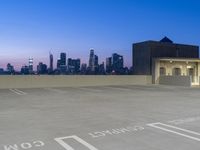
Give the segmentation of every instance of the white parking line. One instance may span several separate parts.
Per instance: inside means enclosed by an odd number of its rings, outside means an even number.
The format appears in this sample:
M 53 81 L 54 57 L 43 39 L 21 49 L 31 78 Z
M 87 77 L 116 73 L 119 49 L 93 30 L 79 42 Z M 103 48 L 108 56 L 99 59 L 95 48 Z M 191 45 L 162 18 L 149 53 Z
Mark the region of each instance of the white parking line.
M 194 122 L 199 121 L 200 121 L 200 116 L 196 116 L 194 117 L 187 118 L 183 119 L 179 119 L 170 121 L 167 122 L 169 123 L 177 125 L 181 124 Z
M 25 95 L 28 94 L 20 90 L 16 89 L 9 89 L 9 90 L 18 95 Z
M 76 150 L 73 148 L 64 141 L 66 139 L 73 139 L 77 141 L 79 143 L 83 145 L 90 150 L 99 150 L 82 139 L 75 135 L 72 136 L 69 136 L 65 137 L 55 138 L 56 143 L 57 142 L 63 147 L 67 150 Z
M 165 124 L 159 122 L 157 123 L 147 124 L 148 126 L 162 130 L 168 132 L 182 136 L 187 138 L 192 139 L 196 141 L 200 142 L 200 138 L 199 138 L 192 136 L 188 135 L 187 133 L 200 136 L 200 133 L 199 133 L 189 130 L 177 127 Z M 184 132 L 184 133 L 183 133 L 169 129 L 167 129 L 169 128 L 175 129 L 183 132 Z M 161 126 L 165 126 L 165 127 L 161 127 Z M 186 134 L 184 134 L 185 132 Z M 167 128 L 166 127 L 167 127 L 169 127 Z

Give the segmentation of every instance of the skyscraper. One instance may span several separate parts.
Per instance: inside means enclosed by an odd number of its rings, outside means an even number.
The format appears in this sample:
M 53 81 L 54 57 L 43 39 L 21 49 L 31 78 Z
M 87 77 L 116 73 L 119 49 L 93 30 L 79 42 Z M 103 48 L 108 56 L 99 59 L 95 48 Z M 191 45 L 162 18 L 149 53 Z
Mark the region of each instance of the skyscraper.
M 43 62 L 40 62 L 37 67 L 37 73 L 40 74 L 46 74 L 47 72 L 47 65 L 42 63 Z
M 110 58 L 106 58 L 106 71 L 107 73 L 111 73 L 112 71 L 112 57 L 108 57 Z
M 95 73 L 98 73 L 99 70 L 98 57 L 99 56 L 95 55 L 94 60 L 94 69 Z
M 49 57 L 50 61 L 49 64 L 50 62 L 49 66 L 50 64 L 49 69 L 51 71 L 53 71 L 53 54 L 50 53 Z
M 94 54 L 94 50 L 92 48 L 90 51 L 89 64 L 88 68 L 89 66 L 89 70 L 92 74 L 93 73 L 97 72 L 98 68 L 98 56 Z
M 28 69 L 29 67 L 29 73 L 32 74 L 33 72 L 33 58 L 29 58 L 29 64 Z M 26 69 L 27 69 L 27 68 L 26 67 Z
M 87 64 L 83 63 L 81 66 L 81 74 L 86 74 L 87 70 Z
M 57 67 L 58 71 L 60 68 L 60 64 L 61 60 L 59 58 L 57 61 Z
M 61 53 L 60 56 L 60 72 L 63 74 L 65 74 L 67 70 L 66 61 L 66 53 Z
M 25 65 L 23 66 L 22 66 L 21 70 L 21 74 L 26 75 L 30 74 L 30 67 Z
M 9 62 L 7 65 L 7 69 L 8 73 L 14 73 L 15 71 L 14 70 L 14 66 L 12 66 Z
M 112 68 L 114 72 L 115 70 L 115 73 L 122 73 L 123 71 L 124 63 L 123 58 L 124 57 L 116 53 L 115 52 L 112 56 Z
M 89 62 L 89 66 L 88 66 L 90 71 L 94 71 L 95 70 L 94 65 L 95 67 L 95 58 L 94 51 L 92 48 L 90 51 Z
M 101 74 L 101 75 L 105 74 L 105 66 L 103 61 L 102 64 L 99 65 L 99 74 Z
M 60 65 L 62 66 L 66 66 L 66 53 L 61 53 L 60 56 Z
M 80 59 L 76 59 L 68 58 L 68 72 L 71 73 L 79 73 L 80 71 Z

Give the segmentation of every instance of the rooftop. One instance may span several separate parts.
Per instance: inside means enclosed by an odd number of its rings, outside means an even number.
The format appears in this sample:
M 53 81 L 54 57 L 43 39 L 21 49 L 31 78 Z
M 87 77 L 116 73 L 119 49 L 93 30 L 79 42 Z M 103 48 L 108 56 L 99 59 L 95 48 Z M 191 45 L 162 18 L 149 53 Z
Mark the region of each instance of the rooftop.
M 10 89 L 0 90 L 0 150 L 22 150 L 26 149 L 35 150 L 123 150 L 176 150 L 174 149 L 186 150 L 190 149 L 195 150 L 199 150 L 200 132 L 200 100 L 199 102 L 200 93 L 198 88 L 187 88 L 149 85 L 133 86 L 131 85 L 125 86 L 112 86 L 61 88 L 15 89 Z

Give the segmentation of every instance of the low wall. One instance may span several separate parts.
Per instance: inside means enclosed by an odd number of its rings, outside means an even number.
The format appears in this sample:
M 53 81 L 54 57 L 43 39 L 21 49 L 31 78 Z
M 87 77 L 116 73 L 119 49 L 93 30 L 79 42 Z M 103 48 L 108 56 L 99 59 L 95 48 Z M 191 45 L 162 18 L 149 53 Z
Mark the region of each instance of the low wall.
M 56 87 L 71 87 L 90 86 L 94 86 L 115 85 L 140 85 L 151 84 L 152 82 L 152 77 L 150 76 L 136 76 L 132 75 L 128 76 L 84 76 L 79 75 L 75 76 L 62 75 L 54 76 L 43 75 L 39 76 L 40 75 L 28 76 L 11 76 L 13 75 L 7 76 L 0 76 L 0 89 L 17 88 L 35 88 Z
M 160 76 L 159 79 L 159 84 L 168 85 L 183 86 L 187 87 L 191 87 L 191 80 L 190 76 Z

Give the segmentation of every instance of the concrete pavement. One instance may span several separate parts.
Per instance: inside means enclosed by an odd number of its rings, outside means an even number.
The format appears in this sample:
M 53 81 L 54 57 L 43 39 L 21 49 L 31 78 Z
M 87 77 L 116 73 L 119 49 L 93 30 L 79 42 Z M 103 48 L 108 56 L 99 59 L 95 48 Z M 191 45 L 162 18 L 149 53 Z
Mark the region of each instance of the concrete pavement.
M 61 88 L 14 89 L 0 90 L 0 150 L 170 150 L 200 150 L 200 88 L 190 88 L 150 85 L 126 85 L 122 86 L 112 86 Z

